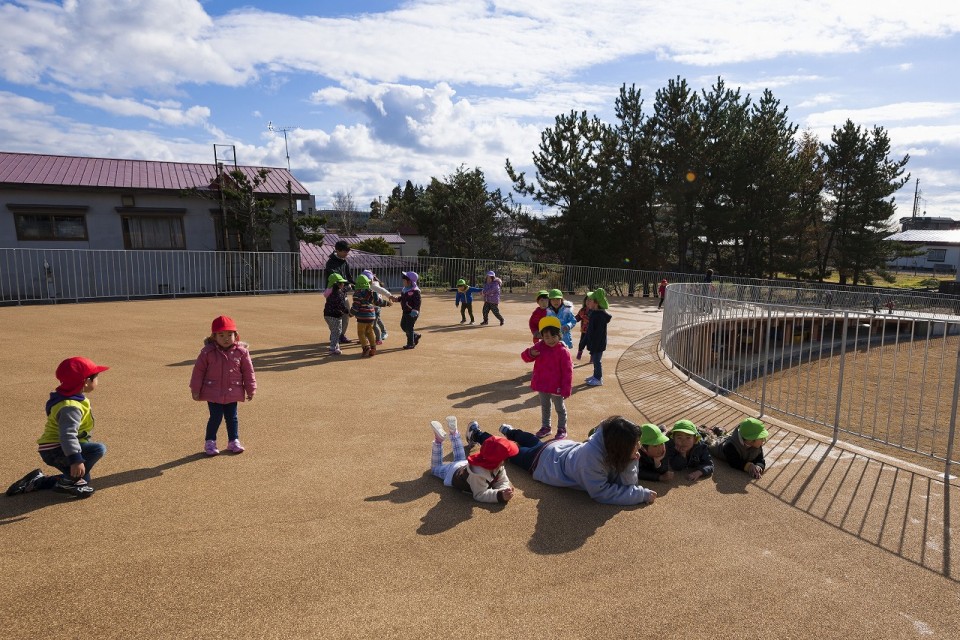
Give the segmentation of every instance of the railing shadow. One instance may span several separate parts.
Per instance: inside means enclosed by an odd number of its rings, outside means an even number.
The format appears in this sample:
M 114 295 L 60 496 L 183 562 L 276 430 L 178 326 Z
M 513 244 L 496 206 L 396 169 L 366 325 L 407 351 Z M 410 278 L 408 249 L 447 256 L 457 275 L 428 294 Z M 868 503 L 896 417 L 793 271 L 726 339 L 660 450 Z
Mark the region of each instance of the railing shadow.
M 944 482 L 932 471 L 927 474 L 907 463 L 897 464 L 889 458 L 843 444 L 834 445 L 810 435 L 768 425 L 771 436 L 764 448 L 769 468 L 761 479 L 754 480 L 718 461 L 715 476 L 717 490 L 722 493 L 745 493 L 748 484 L 752 484 L 789 506 L 857 539 L 953 581 L 960 581 L 960 565 L 955 542 L 945 542 L 944 509 Z M 657 353 L 658 333 L 643 338 L 625 352 L 617 365 L 617 376 L 625 394 L 647 421 L 666 425 L 682 417 L 700 424 L 731 428 L 746 416 L 744 411 L 710 393 L 683 382 L 667 369 Z M 958 522 L 960 509 L 954 500 L 950 506 L 950 522 Z M 951 490 L 957 486 L 957 480 L 951 480 Z

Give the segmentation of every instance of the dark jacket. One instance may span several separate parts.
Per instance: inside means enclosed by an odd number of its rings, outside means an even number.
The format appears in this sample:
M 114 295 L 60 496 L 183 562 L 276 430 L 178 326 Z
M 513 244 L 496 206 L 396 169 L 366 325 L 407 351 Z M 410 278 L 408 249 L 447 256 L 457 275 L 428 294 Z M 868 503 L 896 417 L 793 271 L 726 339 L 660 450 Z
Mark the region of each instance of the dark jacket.
M 587 328 L 587 350 L 592 353 L 605 351 L 607 344 L 607 326 L 612 319 L 612 316 L 604 310 L 600 309 L 590 310 Z
M 717 443 L 709 448 L 718 459 L 728 462 L 730 466 L 743 471 L 745 466 L 749 461 L 761 469 L 765 469 L 765 462 L 762 448 L 747 448 L 743 443 L 739 433 L 739 426 L 729 434 L 724 437 Z
M 355 285 L 354 281 L 352 277 L 351 270 L 346 260 L 342 259 L 333 251 L 326 262 L 322 281 L 325 285 L 331 274 L 336 273 L 345 278 L 350 285 Z
M 409 314 L 411 310 L 415 310 L 419 313 L 421 306 L 421 292 L 419 288 L 410 288 L 402 291 L 398 296 L 401 304 L 402 313 Z
M 638 477 L 640 480 L 655 481 L 660 481 L 665 473 L 669 470 L 668 457 L 666 456 L 661 460 L 659 468 L 655 466 L 653 458 L 649 456 L 641 449 L 639 452 L 639 460 Z
M 349 313 L 349 307 L 343 287 L 338 285 L 332 288 L 331 294 L 326 300 L 323 316 L 328 317 L 340 318 Z
M 710 450 L 706 444 L 702 442 L 696 442 L 686 456 L 677 451 L 673 441 L 671 440 L 667 442 L 667 454 L 665 459 L 669 462 L 670 468 L 675 471 L 686 470 L 693 471 L 698 470 L 702 472 L 703 477 L 707 477 L 713 474 L 714 465 Z

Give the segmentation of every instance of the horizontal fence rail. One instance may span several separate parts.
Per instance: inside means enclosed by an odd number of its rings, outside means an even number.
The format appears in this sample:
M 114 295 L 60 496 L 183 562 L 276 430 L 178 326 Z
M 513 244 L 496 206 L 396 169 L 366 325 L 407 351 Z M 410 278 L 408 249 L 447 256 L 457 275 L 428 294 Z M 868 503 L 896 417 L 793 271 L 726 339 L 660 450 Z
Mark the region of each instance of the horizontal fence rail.
M 660 345 L 672 364 L 703 385 L 758 406 L 761 414 L 773 411 L 832 429 L 835 441 L 840 431 L 949 463 L 957 462 L 952 441 L 960 333 L 960 315 L 946 315 L 941 307 L 929 304 L 925 313 L 892 308 L 875 313 L 860 296 L 849 293 L 842 297 L 844 309 L 836 297 L 830 306 L 810 304 L 820 294 L 817 290 L 725 284 L 681 284 L 668 287 Z

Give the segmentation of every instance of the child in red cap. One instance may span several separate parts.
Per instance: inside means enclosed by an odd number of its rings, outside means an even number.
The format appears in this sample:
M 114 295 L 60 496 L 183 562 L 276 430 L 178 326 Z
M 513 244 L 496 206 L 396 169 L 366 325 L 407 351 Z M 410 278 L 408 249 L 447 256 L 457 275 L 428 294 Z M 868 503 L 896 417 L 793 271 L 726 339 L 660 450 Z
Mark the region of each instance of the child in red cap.
M 221 421 L 226 420 L 228 437 L 228 450 L 236 455 L 246 450 L 239 441 L 238 426 L 238 402 L 253 399 L 257 387 L 254 370 L 247 344 L 239 341 L 236 324 L 228 316 L 220 316 L 212 321 L 211 335 L 204 340 L 204 345 L 196 361 L 190 382 L 193 399 L 199 401 L 207 401 L 209 414 L 206 430 L 204 453 L 211 457 L 220 454 L 216 441 L 217 434 Z
M 95 491 L 90 485 L 90 471 L 106 452 L 105 444 L 90 441 L 90 434 L 95 424 L 89 400 L 85 397 L 96 388 L 98 374 L 109 369 L 83 357 L 72 357 L 60 362 L 55 375 L 61 384 L 52 392 L 46 404 L 47 421 L 42 435 L 38 440 L 38 450 L 43 461 L 61 471 L 60 475 L 46 476 L 38 469 L 33 470 L 8 488 L 6 492 L 8 496 L 44 489 L 50 489 L 80 498 L 89 497 Z
M 437 421 L 432 421 L 431 426 L 434 432 L 434 442 L 432 447 L 431 466 L 432 473 L 443 480 L 444 484 L 472 494 L 475 500 L 482 502 L 505 504 L 512 498 L 514 491 L 506 472 L 504 464 L 507 458 L 517 454 L 519 446 L 503 437 L 491 437 L 484 441 L 478 453 L 466 456 L 455 416 L 447 416 L 447 430 Z M 442 463 L 443 444 L 448 430 L 454 457 L 453 462 Z

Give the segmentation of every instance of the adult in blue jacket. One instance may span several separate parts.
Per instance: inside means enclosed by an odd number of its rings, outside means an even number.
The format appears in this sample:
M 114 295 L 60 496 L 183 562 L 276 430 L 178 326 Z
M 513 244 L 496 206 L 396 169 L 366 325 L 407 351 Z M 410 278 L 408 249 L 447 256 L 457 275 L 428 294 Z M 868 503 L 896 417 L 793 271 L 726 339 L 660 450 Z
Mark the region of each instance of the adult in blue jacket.
M 542 442 L 533 434 L 504 425 L 499 429 L 504 436 L 518 444 L 519 452 L 509 459 L 515 464 L 531 472 L 534 479 L 553 486 L 577 488 L 586 491 L 592 499 L 602 504 L 631 505 L 654 502 L 658 493 L 638 485 L 638 455 L 641 430 L 639 426 L 621 416 L 613 416 L 603 421 L 586 442 L 565 439 Z M 478 444 L 490 436 L 473 423 L 470 428 L 469 441 Z

